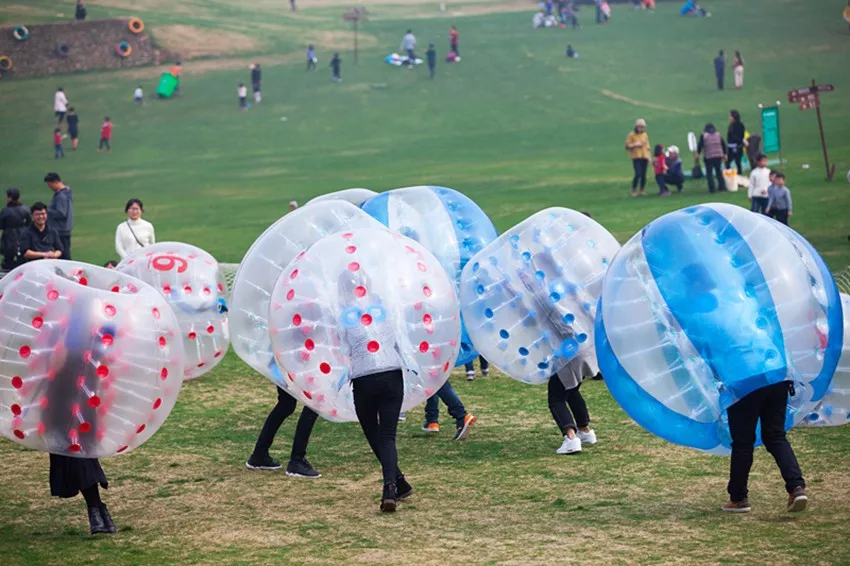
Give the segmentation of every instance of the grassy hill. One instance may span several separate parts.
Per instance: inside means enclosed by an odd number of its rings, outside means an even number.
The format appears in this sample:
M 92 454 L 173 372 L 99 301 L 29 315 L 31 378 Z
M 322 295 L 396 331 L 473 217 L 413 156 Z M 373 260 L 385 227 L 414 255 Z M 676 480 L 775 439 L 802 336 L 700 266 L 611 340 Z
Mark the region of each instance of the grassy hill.
M 850 166 L 850 37 L 836 1 L 709 1 L 712 19 L 685 19 L 678 15 L 678 3 L 661 3 L 654 14 L 616 6 L 610 26 L 594 26 L 591 9 L 582 9 L 583 31 L 531 29 L 532 2 L 450 3 L 444 15 L 435 3 L 398 2 L 368 4 L 373 20 L 362 25 L 360 63 L 354 66 L 349 25 L 334 0 L 305 1 L 296 15 L 278 0 L 230 1 L 101 0 L 89 3 L 89 17 L 141 16 L 159 44 L 190 56 L 177 100 L 153 100 L 160 68 L 25 80 L 0 80 L 0 187 L 19 186 L 27 203 L 51 196 L 41 180 L 46 171 L 57 170 L 75 191 L 75 258 L 100 263 L 114 256 L 113 235 L 128 197 L 141 197 L 160 240 L 186 241 L 204 247 L 221 261 L 238 262 L 252 241 L 287 209 L 287 202 L 353 186 L 383 190 L 415 184 L 445 185 L 467 193 L 504 230 L 541 208 L 557 205 L 588 211 L 623 242 L 650 220 L 679 207 L 715 200 L 746 205 L 746 192 L 709 196 L 704 181 L 688 183 L 683 196 L 628 198 L 631 167 L 622 144 L 636 117 L 646 118 L 651 142 L 687 146 L 685 136 L 711 121 L 724 131 L 729 109 L 739 109 L 750 131 L 760 130 L 757 105 L 785 99 L 785 92 L 817 79 L 837 86 L 822 98 L 826 136 L 839 173 L 835 182 L 825 183 L 815 113 L 782 104 L 783 156 L 795 206 L 792 224 L 814 243 L 834 270 L 850 264 L 850 190 L 845 175 Z M 213 374 L 187 385 L 167 425 L 137 454 L 104 462 L 113 483 L 107 497 L 122 533 L 92 542 L 83 533 L 82 503 L 47 500 L 46 457 L 0 442 L 0 555 L 5 563 L 78 563 L 107 556 L 119 562 L 453 563 L 670 562 L 843 562 L 850 482 L 848 430 L 796 431 L 791 435 L 813 493 L 814 511 L 798 518 L 783 517 L 783 487 L 769 455 L 760 450 L 751 486 L 756 512 L 746 518 L 721 516 L 728 461 L 672 446 L 645 434 L 618 409 L 600 383 L 585 386 L 600 445 L 573 459 L 554 456 L 559 440 L 546 408 L 545 391 L 501 377 L 457 385 L 460 396 L 481 421 L 467 444 L 451 444 L 448 418 L 439 438 L 419 433 L 421 414 L 411 415 L 400 434 L 401 463 L 420 493 L 394 517 L 377 516 L 377 468 L 356 425 L 317 424 L 309 456 L 325 477 L 312 483 L 244 471 L 243 463 L 274 396 L 271 384 L 257 377 L 232 355 Z M 437 80 L 429 82 L 426 68 L 410 71 L 383 64 L 408 27 L 444 55 L 451 23 L 460 27 L 463 62 L 438 66 Z M 81 147 L 61 161 L 52 160 L 52 94 L 60 84 L 81 116 Z M 712 58 L 721 49 L 742 51 L 747 63 L 745 89 L 715 91 Z M 74 3 L 38 0 L 0 7 L 0 23 L 50 21 Z M 251 60 L 264 63 L 263 103 L 243 113 L 237 108 L 236 84 L 248 80 Z M 112 153 L 96 153 L 100 120 L 108 114 L 115 123 Z M 332 84 L 327 66 L 333 49 L 343 54 L 343 83 Z M 302 52 L 309 42 L 319 46 L 319 70 L 306 74 Z M 276 455 L 285 456 L 295 426 L 288 421 L 278 436 Z M 141 83 L 149 102 L 139 109 L 130 98 Z M 563 57 L 568 42 L 581 53 L 576 61 Z

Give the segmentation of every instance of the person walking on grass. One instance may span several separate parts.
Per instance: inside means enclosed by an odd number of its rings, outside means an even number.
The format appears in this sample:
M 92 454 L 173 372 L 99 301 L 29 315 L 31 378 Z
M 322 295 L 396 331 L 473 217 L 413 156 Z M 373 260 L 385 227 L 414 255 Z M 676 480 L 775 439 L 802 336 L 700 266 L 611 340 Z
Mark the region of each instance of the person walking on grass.
M 756 166 L 749 175 L 748 198 L 751 204 L 751 211 L 758 213 L 767 213 L 769 199 L 770 195 L 771 173 L 767 166 L 767 157 L 761 153 L 757 158 Z
M 717 90 L 724 90 L 725 59 L 723 50 L 720 50 L 717 57 L 714 60 L 714 67 L 717 85 Z
M 723 512 L 738 513 L 747 513 L 751 511 L 748 495 L 748 481 L 753 459 L 757 428 L 760 423 L 762 440 L 766 449 L 773 457 L 785 482 L 785 487 L 788 497 L 786 508 L 788 512 L 799 512 L 806 509 L 808 502 L 805 483 L 798 461 L 785 433 L 786 412 L 789 394 L 793 394 L 794 388 L 792 382 L 784 381 L 755 390 L 727 408 L 729 430 L 732 440 L 731 445 L 730 476 L 727 488 L 729 500 L 722 508 Z
M 44 181 L 54 194 L 47 210 L 49 219 L 49 225 L 57 232 L 61 245 L 62 259 L 71 260 L 71 236 L 73 228 L 73 195 L 71 189 L 63 183 L 59 175 L 54 172 L 50 172 L 44 177 Z
M 729 124 L 727 132 L 727 139 L 728 155 L 726 161 L 726 169 L 730 169 L 733 162 L 734 163 L 738 174 L 742 174 L 742 160 L 746 142 L 745 140 L 746 132 L 746 128 L 741 119 L 740 113 L 736 110 L 731 110 L 729 116 Z
M 416 58 L 415 51 L 416 43 L 416 39 L 411 29 L 408 29 L 404 36 L 400 47 L 401 51 L 406 52 L 408 57 L 407 64 L 410 69 L 414 67 Z
M 64 158 L 63 139 L 61 129 L 57 127 L 54 130 L 53 136 L 54 152 L 54 159 Z
M 341 82 L 341 61 L 339 53 L 335 52 L 329 65 L 332 70 L 332 80 L 335 82 Z
M 113 125 L 110 118 L 105 116 L 101 128 L 101 132 L 98 152 L 102 153 L 105 147 L 107 152 L 111 152 L 111 138 Z
M 30 211 L 20 201 L 20 191 L 16 188 L 9 188 L 6 192 L 6 206 L 0 213 L 0 230 L 2 230 L 2 237 L 0 237 L 0 251 L 3 255 L 2 270 L 7 272 L 15 268 L 19 263 L 19 244 L 23 231 L 29 227 L 32 223 Z
M 636 120 L 634 129 L 627 136 L 625 146 L 625 150 L 628 152 L 633 165 L 634 173 L 631 188 L 631 197 L 645 196 L 646 175 L 651 155 L 651 148 L 648 136 L 645 130 L 646 124 L 644 119 Z
M 465 364 L 466 377 L 468 381 L 475 381 L 474 359 Z M 487 377 L 489 374 L 489 363 L 483 356 L 479 356 L 479 361 L 480 369 L 482 377 Z
M 68 100 L 62 87 L 58 87 L 54 97 L 54 107 L 55 115 L 57 119 L 57 123 L 61 124 L 64 120 L 67 112 Z
M 595 355 L 587 356 L 582 354 L 576 357 L 549 379 L 547 396 L 550 412 L 559 430 L 565 436 L 562 444 L 555 452 L 560 455 L 581 453 L 583 445 L 597 445 L 597 438 L 594 430 L 590 429 L 590 417 L 586 402 L 578 389 L 585 378 L 593 377 L 599 374 L 599 369 L 595 365 Z
M 727 190 L 723 175 L 723 160 L 727 153 L 727 147 L 725 142 L 712 123 L 707 123 L 703 133 L 699 139 L 697 153 L 703 153 L 707 180 L 710 193 L 715 193 L 718 188 L 722 192 Z M 717 179 L 717 188 L 715 185 L 715 176 Z
M 428 66 L 431 80 L 435 79 L 436 63 L 436 57 L 437 57 L 434 44 L 431 43 L 426 53 Z
M 780 223 L 787 225 L 789 224 L 789 219 L 792 215 L 792 202 L 790 189 L 785 184 L 785 175 L 782 173 L 776 173 L 774 180 L 774 189 L 770 194 L 765 214 L 773 217 Z
M 318 59 L 315 52 L 314 46 L 312 44 L 308 46 L 306 53 L 307 65 L 307 71 L 309 72 L 315 70 L 317 66 Z
M 733 62 L 733 70 L 734 82 L 736 89 L 740 90 L 743 86 L 744 78 L 744 61 L 741 54 L 739 50 L 736 49 Z
M 69 106 L 66 118 L 68 131 L 68 135 L 71 140 L 71 150 L 76 152 L 78 145 L 79 138 L 78 123 L 79 118 L 74 108 Z
M 240 82 L 238 86 L 237 92 L 239 104 L 239 108 L 244 111 L 248 109 L 247 102 L 247 88 L 244 83 Z
M 450 47 L 450 51 L 455 53 L 456 57 L 460 57 L 459 48 L 459 33 L 456 27 L 452 25 L 449 32 Z
M 259 104 L 262 99 L 261 88 L 262 72 L 260 63 L 256 63 L 251 65 L 251 77 L 252 89 L 255 103 Z

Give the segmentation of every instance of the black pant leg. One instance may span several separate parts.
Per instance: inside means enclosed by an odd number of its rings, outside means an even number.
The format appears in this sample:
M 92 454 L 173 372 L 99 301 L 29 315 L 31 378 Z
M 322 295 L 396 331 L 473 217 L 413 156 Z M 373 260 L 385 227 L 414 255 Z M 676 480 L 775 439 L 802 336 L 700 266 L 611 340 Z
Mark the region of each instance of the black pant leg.
M 762 438 L 766 449 L 773 456 L 785 482 L 787 492 L 791 493 L 796 487 L 805 487 L 805 483 L 795 454 L 786 437 L 785 426 L 789 384 L 784 382 L 769 386 L 763 389 L 765 393 L 760 413 Z
M 730 460 L 730 478 L 727 488 L 731 501 L 740 502 L 748 497 L 748 478 L 752 465 L 757 423 L 764 394 L 763 390 L 758 390 L 749 394 L 727 409 L 729 429 L 732 440 L 731 446 L 732 452 Z
M 59 240 L 62 247 L 61 251 L 62 255 L 61 259 L 68 260 L 72 260 L 71 253 L 71 238 L 70 234 L 68 235 L 60 235 Z
M 648 159 L 641 159 L 641 168 L 640 185 L 640 189 L 643 190 L 645 189 L 647 178 L 647 172 L 649 161 Z
M 480 368 L 482 372 L 490 370 L 489 369 L 489 363 L 483 356 L 479 356 L 479 358 Z
M 319 415 L 308 407 L 305 406 L 302 411 L 297 424 L 295 434 L 292 445 L 291 454 L 291 459 L 301 459 L 306 457 L 307 447 L 314 426 Z
M 284 421 L 288 417 L 294 412 L 296 405 L 296 400 L 282 389 L 277 387 L 278 401 L 276 405 L 269 414 L 262 428 L 255 445 L 254 452 L 254 456 L 263 456 L 268 454 L 277 432 Z
M 580 384 L 572 389 L 566 391 L 566 401 L 578 427 L 581 428 L 589 426 L 590 420 L 589 412 L 585 401 L 580 391 Z
M 553 375 L 549 380 L 548 387 L 548 404 L 550 412 L 560 432 L 565 435 L 569 429 L 577 430 L 573 416 L 567 406 L 567 392 L 557 375 Z
M 777 210 L 772 212 L 776 220 L 783 224 L 788 225 L 788 210 Z
M 632 182 L 632 191 L 635 191 L 638 185 L 640 177 L 640 170 L 639 159 L 632 159 L 634 174 Z
M 393 376 L 386 376 L 384 387 L 386 393 L 379 406 L 380 459 L 382 468 L 384 484 L 394 483 L 401 474 L 398 465 L 398 459 L 396 441 L 398 422 L 403 400 L 404 386 L 402 371 L 395 371 Z

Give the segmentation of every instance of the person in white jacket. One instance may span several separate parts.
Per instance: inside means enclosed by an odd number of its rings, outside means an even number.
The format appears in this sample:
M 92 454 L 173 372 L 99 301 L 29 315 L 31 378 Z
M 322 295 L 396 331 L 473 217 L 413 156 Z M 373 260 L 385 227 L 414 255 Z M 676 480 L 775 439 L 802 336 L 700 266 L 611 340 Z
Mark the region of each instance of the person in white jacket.
M 770 178 L 770 171 L 767 165 L 767 158 L 764 154 L 760 154 L 757 158 L 757 166 L 750 174 L 749 178 L 748 197 L 751 203 L 751 211 L 766 214 L 769 194 L 768 189 L 771 183 Z
M 132 198 L 127 201 L 125 209 L 128 218 L 117 226 L 115 237 L 115 244 L 116 250 L 120 258 L 123 258 L 137 249 L 151 245 L 155 243 L 155 234 L 153 225 L 141 218 L 143 211 L 143 203 L 138 199 Z
M 55 115 L 57 119 L 57 123 L 61 123 L 64 121 L 68 105 L 68 100 L 62 87 L 59 87 L 56 92 L 54 98 L 54 107 Z

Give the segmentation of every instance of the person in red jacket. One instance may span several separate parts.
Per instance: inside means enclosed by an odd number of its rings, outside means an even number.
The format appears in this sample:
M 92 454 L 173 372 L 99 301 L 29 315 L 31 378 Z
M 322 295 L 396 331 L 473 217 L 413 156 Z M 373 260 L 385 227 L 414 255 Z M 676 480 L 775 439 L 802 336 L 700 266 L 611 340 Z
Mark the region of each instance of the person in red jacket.
M 102 152 L 105 146 L 107 152 L 111 151 L 111 147 L 110 143 L 112 132 L 112 122 L 108 116 L 104 118 L 104 121 L 101 127 L 101 135 L 100 139 L 98 152 Z
M 54 159 L 64 158 L 63 141 L 61 130 L 59 128 L 55 128 L 53 137 L 54 149 Z
M 450 51 L 455 53 L 456 57 L 459 56 L 459 34 L 457 29 L 455 26 L 451 26 L 449 33 L 450 45 Z

